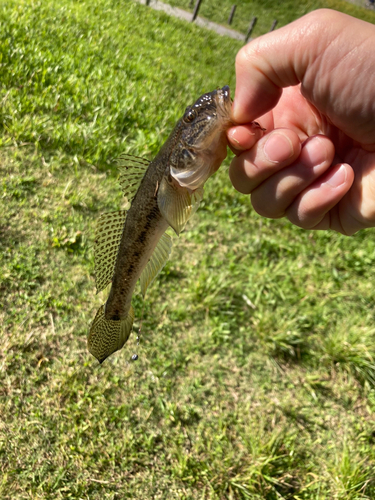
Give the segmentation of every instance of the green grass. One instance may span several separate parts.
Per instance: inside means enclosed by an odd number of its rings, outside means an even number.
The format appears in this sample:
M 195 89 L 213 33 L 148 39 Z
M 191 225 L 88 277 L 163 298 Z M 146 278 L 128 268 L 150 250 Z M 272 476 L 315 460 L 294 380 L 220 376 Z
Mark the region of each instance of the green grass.
M 3 2 L 0 7 L 0 124 L 1 128 L 0 287 L 0 498 L 5 499 L 226 499 L 361 500 L 375 498 L 375 328 L 375 235 L 371 229 L 351 237 L 299 230 L 283 220 L 273 221 L 260 218 L 252 211 L 248 197 L 237 194 L 230 185 L 225 164 L 207 184 L 204 203 L 176 244 L 170 261 L 151 289 L 145 303 L 135 296 L 136 332 L 143 316 L 141 345 L 137 347 L 134 333 L 125 348 L 100 366 L 87 352 L 86 337 L 89 325 L 106 294 L 95 295 L 92 241 L 95 225 L 101 213 L 121 208 L 122 200 L 112 159 L 124 151 L 149 157 L 155 154 L 184 108 L 203 92 L 228 83 L 234 90 L 234 58 L 240 44 L 129 1 L 95 1 L 52 0 L 41 2 Z M 138 362 L 129 362 L 134 352 L 139 354 Z
M 203 0 L 198 15 L 223 25 L 227 25 L 230 12 L 233 4 L 237 5 L 231 28 L 246 34 L 253 16 L 257 16 L 257 22 L 252 32 L 251 37 L 256 37 L 268 32 L 271 28 L 273 21 L 277 19 L 277 26 L 278 28 L 291 22 L 313 10 L 320 8 L 328 8 L 338 10 L 358 18 L 363 19 L 369 22 L 375 23 L 375 12 L 352 4 L 344 0 L 302 0 L 298 2 L 291 0 L 241 0 L 237 1 L 231 0 Z M 183 8 L 185 10 L 193 12 L 195 0 L 192 7 L 190 7 L 190 0 L 165 0 L 166 3 Z

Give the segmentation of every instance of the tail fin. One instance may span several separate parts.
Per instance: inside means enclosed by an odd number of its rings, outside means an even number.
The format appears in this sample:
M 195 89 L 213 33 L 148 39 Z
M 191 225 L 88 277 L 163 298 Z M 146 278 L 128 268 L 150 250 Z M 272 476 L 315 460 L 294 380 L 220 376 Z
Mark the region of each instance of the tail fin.
M 98 310 L 90 329 L 88 337 L 88 349 L 98 360 L 101 363 L 110 355 L 116 351 L 121 349 L 129 337 L 134 319 L 134 312 L 131 305 L 127 318 L 124 320 L 107 320 L 104 313 L 105 307 L 103 304 Z

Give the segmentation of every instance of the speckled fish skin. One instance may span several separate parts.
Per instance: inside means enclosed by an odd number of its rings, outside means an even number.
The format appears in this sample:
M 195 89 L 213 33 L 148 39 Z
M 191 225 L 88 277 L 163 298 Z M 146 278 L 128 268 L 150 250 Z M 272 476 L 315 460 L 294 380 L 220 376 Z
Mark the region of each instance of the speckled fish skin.
M 231 125 L 230 116 L 231 103 L 229 87 L 225 87 L 203 95 L 193 105 L 188 107 L 157 155 L 148 167 L 127 213 L 114 269 L 111 288 L 106 304 L 98 312 L 89 333 L 88 342 L 90 352 L 101 362 L 113 352 L 121 348 L 126 341 L 130 333 L 132 321 L 129 317 L 132 297 L 136 283 L 140 277 L 165 231 L 171 226 L 178 235 L 189 218 L 195 195 L 199 205 L 199 195 L 205 182 L 219 167 L 226 156 L 227 150 L 226 130 Z

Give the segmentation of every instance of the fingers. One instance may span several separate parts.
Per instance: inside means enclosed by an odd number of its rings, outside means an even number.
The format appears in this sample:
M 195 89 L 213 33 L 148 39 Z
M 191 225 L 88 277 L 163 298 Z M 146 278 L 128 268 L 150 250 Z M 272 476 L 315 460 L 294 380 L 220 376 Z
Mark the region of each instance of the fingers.
M 352 186 L 354 179 L 354 173 L 352 167 L 347 164 L 339 164 L 330 168 L 325 175 L 324 175 L 302 192 L 286 211 L 286 216 L 293 224 L 306 229 L 331 229 L 346 234 L 350 234 L 342 225 L 340 215 L 337 208 L 342 199 Z
M 251 200 L 255 210 L 261 215 L 271 218 L 279 218 L 284 216 L 287 209 L 295 200 L 299 194 L 316 180 L 329 168 L 332 163 L 335 153 L 333 143 L 327 138 L 319 135 L 310 138 L 305 141 L 302 146 L 301 152 L 297 160 L 291 165 L 277 172 L 257 187 L 252 193 Z
M 259 140 L 250 150 L 246 151 L 239 156 L 233 159 L 230 168 L 229 175 L 233 185 L 239 192 L 246 194 L 250 193 L 268 178 L 286 166 L 291 164 L 299 156 L 301 148 L 299 136 L 293 131 L 288 129 L 276 129 Z
M 333 229 L 344 234 L 349 234 L 347 228 L 343 227 L 337 206 L 353 184 L 354 172 L 349 164 L 332 165 L 335 155 L 333 143 L 325 136 L 319 135 L 308 138 L 301 146 L 298 134 L 288 129 L 277 129 L 258 141 L 251 150 L 245 152 L 233 160 L 229 172 L 234 188 L 243 193 L 251 193 L 251 200 L 254 208 L 260 215 L 271 218 L 287 217 L 293 224 L 306 229 Z

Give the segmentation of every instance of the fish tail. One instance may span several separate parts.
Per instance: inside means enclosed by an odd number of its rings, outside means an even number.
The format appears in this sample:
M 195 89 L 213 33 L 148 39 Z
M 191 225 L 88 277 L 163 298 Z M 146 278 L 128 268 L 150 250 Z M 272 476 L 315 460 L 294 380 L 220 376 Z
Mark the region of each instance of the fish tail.
M 90 329 L 88 337 L 88 348 L 91 354 L 97 358 L 101 364 L 109 355 L 122 348 L 125 343 L 128 339 L 131 332 L 134 319 L 134 312 L 131 305 L 127 318 L 122 320 L 109 320 L 105 318 L 105 305 L 102 305 L 98 310 Z

